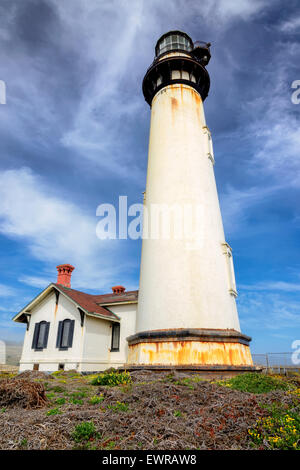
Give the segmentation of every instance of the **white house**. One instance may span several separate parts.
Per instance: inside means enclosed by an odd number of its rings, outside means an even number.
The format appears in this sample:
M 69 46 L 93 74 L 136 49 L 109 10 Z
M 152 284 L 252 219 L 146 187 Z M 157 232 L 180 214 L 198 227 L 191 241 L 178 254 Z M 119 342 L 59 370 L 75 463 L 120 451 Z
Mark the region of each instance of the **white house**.
M 126 338 L 135 333 L 136 316 L 138 291 L 130 291 L 126 292 L 123 286 L 114 286 L 111 293 L 102 295 L 92 295 L 72 289 L 70 283 L 73 266 L 66 264 L 57 267 L 58 271 L 57 283 L 52 283 L 45 289 L 13 318 L 15 322 L 27 323 L 20 365 L 20 371 L 29 370 L 54 371 L 61 369 L 69 370 L 74 369 L 81 371 L 100 371 L 112 367 L 118 367 L 126 364 L 128 344 Z

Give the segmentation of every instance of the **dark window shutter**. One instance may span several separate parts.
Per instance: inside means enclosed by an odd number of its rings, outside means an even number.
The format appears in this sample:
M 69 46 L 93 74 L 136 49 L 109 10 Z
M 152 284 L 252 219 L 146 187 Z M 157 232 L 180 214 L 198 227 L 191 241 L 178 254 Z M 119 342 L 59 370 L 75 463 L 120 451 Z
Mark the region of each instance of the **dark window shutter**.
M 112 341 L 111 350 L 113 351 L 117 351 L 119 350 L 120 334 L 120 324 L 116 323 L 115 322 L 112 326 Z
M 40 324 L 38 323 L 36 323 L 35 326 L 33 338 L 32 345 L 32 349 L 36 349 L 38 337 L 39 329 Z
M 63 321 L 59 321 L 58 327 L 58 331 L 56 345 L 57 348 L 60 348 L 62 336 Z
M 74 328 L 75 320 L 73 320 L 71 321 L 70 322 L 69 336 L 68 341 L 68 347 L 72 347 L 73 341 Z
M 46 325 L 45 333 L 44 335 L 43 348 L 47 348 L 48 338 L 49 334 L 50 322 L 47 322 Z
M 118 350 L 120 346 L 120 324 L 117 324 L 116 327 L 117 333 L 116 331 L 117 340 L 117 344 L 116 346 Z

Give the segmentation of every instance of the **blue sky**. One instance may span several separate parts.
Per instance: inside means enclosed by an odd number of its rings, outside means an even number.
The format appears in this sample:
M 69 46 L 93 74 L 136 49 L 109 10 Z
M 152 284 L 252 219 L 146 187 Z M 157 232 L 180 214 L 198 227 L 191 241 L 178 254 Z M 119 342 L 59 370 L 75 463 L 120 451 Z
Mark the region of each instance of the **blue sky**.
M 119 195 L 127 195 L 129 204 L 140 202 L 145 187 L 150 110 L 143 97 L 141 87 L 143 77 L 154 56 L 154 46 L 160 35 L 171 29 L 185 30 L 194 40 L 211 41 L 212 58 L 208 67 L 211 79 L 211 89 L 205 105 L 207 123 L 212 132 L 216 164 L 215 171 L 227 241 L 233 248 L 238 292 L 238 309 L 243 332 L 253 337 L 252 352 L 290 351 L 292 341 L 300 338 L 300 278 L 299 274 L 300 184 L 300 134 L 299 130 L 300 106 L 292 103 L 292 81 L 300 79 L 300 7 L 297 1 L 237 0 L 163 0 L 63 0 L 2 0 L 0 6 L 0 79 L 6 81 L 7 103 L 0 106 L 0 141 L 1 149 L 0 172 L 0 339 L 22 341 L 25 326 L 12 323 L 11 318 L 43 288 L 56 279 L 56 265 L 67 261 L 76 267 L 72 277 L 72 287 L 93 293 L 109 292 L 112 285 L 123 284 L 129 289 L 138 288 L 141 243 L 133 240 L 103 241 L 96 238 L 96 207 L 102 203 L 116 203 Z

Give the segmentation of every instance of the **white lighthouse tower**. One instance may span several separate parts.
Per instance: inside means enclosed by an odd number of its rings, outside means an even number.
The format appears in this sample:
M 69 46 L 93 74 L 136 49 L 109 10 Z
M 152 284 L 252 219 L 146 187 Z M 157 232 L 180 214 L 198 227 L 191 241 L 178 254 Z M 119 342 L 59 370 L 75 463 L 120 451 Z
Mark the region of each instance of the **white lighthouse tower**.
M 146 73 L 143 83 L 143 91 L 146 101 L 151 107 L 151 120 L 146 191 L 144 201 L 148 232 L 143 240 L 136 333 L 128 338 L 128 367 L 181 368 L 207 370 L 241 371 L 254 369 L 249 347 L 250 338 L 241 333 L 235 299 L 237 295 L 231 249 L 225 239 L 214 174 L 214 158 L 210 131 L 206 124 L 203 103 L 209 91 L 210 81 L 206 67 L 210 59 L 210 43 L 194 43 L 187 34 L 179 31 L 172 31 L 163 35 L 157 42 L 154 61 Z M 152 236 L 153 208 L 175 209 L 173 213 L 187 207 L 200 215 L 199 236 L 196 245 L 191 247 L 184 236 L 174 236 L 174 226 L 169 237 Z

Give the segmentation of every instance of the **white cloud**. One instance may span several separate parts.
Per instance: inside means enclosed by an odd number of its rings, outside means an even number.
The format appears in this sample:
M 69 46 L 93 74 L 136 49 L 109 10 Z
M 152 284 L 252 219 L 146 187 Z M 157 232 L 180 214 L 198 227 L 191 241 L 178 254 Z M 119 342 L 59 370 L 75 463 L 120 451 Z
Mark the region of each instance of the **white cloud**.
M 43 289 L 47 287 L 51 282 L 55 282 L 56 281 L 50 273 L 48 277 L 44 277 L 24 275 L 19 277 L 18 280 L 20 282 L 30 286 L 37 287 Z
M 64 27 L 64 42 L 76 44 L 79 36 L 81 39 L 79 53 L 85 63 L 92 65 L 83 87 L 79 105 L 71 124 L 61 137 L 61 143 L 79 153 L 81 157 L 92 161 L 94 165 L 103 167 L 105 171 L 136 179 L 142 176 L 134 163 L 134 156 L 130 151 L 124 151 L 129 140 L 122 131 L 129 119 L 147 111 L 140 88 L 143 74 L 149 65 L 154 53 L 154 43 L 164 31 L 175 28 L 184 29 L 186 23 L 197 17 L 219 29 L 224 28 L 235 18 L 248 18 L 262 10 L 267 2 L 260 0 L 209 0 L 204 3 L 167 0 L 163 2 L 159 0 L 145 1 L 138 0 L 114 1 L 77 0 L 70 2 L 66 1 L 52 0 L 58 11 Z M 76 9 L 77 15 L 73 16 Z
M 0 297 L 4 297 L 17 295 L 16 294 L 16 290 L 13 288 L 9 286 L 2 284 L 0 284 Z
M 290 298 L 282 292 L 283 293 L 265 292 L 245 292 L 241 291 L 238 300 L 238 310 L 242 328 L 252 328 L 260 330 L 258 331 L 269 330 L 299 329 L 300 323 L 300 302 Z
M 279 191 L 283 188 L 279 185 L 261 186 L 242 189 L 237 189 L 229 185 L 228 185 L 224 193 L 220 195 L 223 221 L 226 233 L 230 237 L 241 236 L 242 231 L 246 231 L 249 236 L 249 229 L 250 231 L 249 223 L 252 213 L 251 211 L 256 207 L 269 200 Z M 251 230 L 252 236 L 256 230 L 256 232 L 261 231 L 261 227 L 257 225 L 255 226 L 251 225 Z
M 255 14 L 261 11 L 267 4 L 267 2 L 262 0 L 238 0 L 240 1 L 232 0 L 216 0 L 211 2 L 210 3 L 210 7 L 209 11 L 211 15 L 213 11 L 217 16 L 217 17 L 225 22 L 233 19 L 239 17 L 245 19 L 249 18 Z M 202 4 L 200 4 L 198 9 L 202 9 Z
M 241 229 L 250 229 L 247 223 L 252 209 L 268 201 L 280 193 L 286 198 L 286 192 L 300 189 L 300 147 L 299 114 L 300 105 L 293 104 L 291 100 L 292 91 L 289 75 L 289 66 L 299 60 L 300 54 L 299 44 L 293 43 L 285 44 L 279 42 L 275 44 L 276 55 L 264 71 L 264 88 L 258 91 L 257 99 L 243 103 L 243 113 L 242 117 L 243 127 L 230 136 L 238 142 L 241 138 L 246 142 L 248 150 L 248 156 L 243 165 L 243 171 L 251 177 L 251 181 L 258 178 L 259 184 L 253 187 L 236 188 L 229 184 L 220 197 L 226 232 L 231 236 L 241 233 Z M 261 230 L 260 226 L 252 224 L 251 230 Z M 298 214 L 294 214 L 294 220 L 297 221 Z M 276 63 L 276 74 L 274 74 L 274 63 Z M 279 59 L 285 55 L 285 62 Z M 298 211 L 296 206 L 294 212 Z
M 51 146 L 53 138 L 72 151 L 74 160 L 78 166 L 87 160 L 95 173 L 101 171 L 140 181 L 143 177 L 134 146 L 130 144 L 135 125 L 142 113 L 149 113 L 141 92 L 142 77 L 153 57 L 155 40 L 166 30 L 176 28 L 183 29 L 196 18 L 215 30 L 226 29 L 232 20 L 249 18 L 259 13 L 267 2 L 260 0 L 208 0 L 204 3 L 182 0 L 151 1 L 135 0 L 63 0 L 50 0 L 61 21 L 57 23 L 59 39 L 52 33 L 53 44 L 57 48 L 62 47 L 63 54 L 68 57 L 73 55 L 81 66 L 76 72 L 80 77 L 80 86 L 76 100 L 71 106 L 66 97 L 63 106 L 55 100 L 62 96 L 57 88 L 65 87 L 70 78 L 60 79 L 59 64 L 53 73 L 49 67 L 49 56 L 29 55 L 23 47 L 15 48 L 12 56 L 10 49 L 3 58 L 9 79 L 7 97 L 8 103 L 12 105 L 0 117 L 3 127 L 17 139 L 40 148 Z M 14 16 L 18 10 L 16 6 L 7 15 Z M 3 31 L 9 36 L 9 28 Z M 36 121 L 40 124 L 36 133 Z M 34 139 L 27 138 L 33 132 Z M 12 20 L 8 16 L 6 24 Z
M 286 21 L 282 22 L 279 26 L 279 30 L 283 32 L 289 33 L 293 33 L 299 29 L 300 29 L 300 16 L 293 16 L 293 17 Z
M 261 171 L 277 180 L 281 186 L 292 187 L 300 187 L 299 173 L 300 169 L 300 161 L 299 157 L 300 141 L 298 105 L 293 104 L 291 100 L 293 90 L 291 86 L 290 72 L 291 66 L 299 61 L 300 53 L 300 46 L 296 43 L 285 43 L 277 42 L 274 46 L 277 52 L 269 66 L 264 72 L 264 88 L 255 100 L 244 105 L 249 118 L 249 126 L 243 130 L 252 139 L 253 147 L 253 157 L 250 163 L 251 169 L 253 174 Z M 274 74 L 274 63 L 276 63 L 276 74 Z M 285 55 L 285 61 L 280 60 Z
M 24 242 L 34 257 L 47 263 L 48 271 L 40 276 L 25 274 L 23 278 L 24 282 L 41 287 L 46 279 L 56 281 L 55 264 L 67 262 L 75 266 L 73 287 L 77 285 L 89 288 L 100 288 L 115 284 L 126 265 L 126 252 L 120 257 L 120 246 L 118 240 L 99 240 L 96 236 L 96 230 L 97 218 L 87 214 L 79 207 L 68 201 L 53 194 L 53 190 L 27 168 L 17 170 L 11 170 L 0 173 L 0 197 L 1 201 L 0 214 L 0 232 L 5 235 Z M 132 267 L 128 262 L 127 266 Z
M 61 143 L 65 146 L 72 149 L 83 158 L 92 161 L 94 165 L 104 168 L 107 174 L 111 172 L 122 177 L 136 178 L 142 175 L 136 169 L 133 159 L 134 155 L 124 149 L 129 139 L 123 131 L 129 118 L 140 113 L 142 107 L 145 108 L 141 93 L 124 93 L 123 83 L 128 84 L 128 74 L 135 67 L 134 56 L 138 38 L 142 25 L 142 10 L 143 2 L 136 0 L 132 0 L 129 7 L 128 2 L 86 2 L 55 2 L 56 6 L 63 21 L 66 41 L 70 43 L 70 38 L 78 41 L 78 37 L 82 38 L 79 52 L 89 72 L 85 79 L 78 107 L 72 121 L 61 137 Z M 78 9 L 81 13 L 78 17 L 74 18 L 74 9 Z M 141 83 L 132 85 L 138 91 Z M 103 15 L 107 18 L 107 22 L 103 23 Z
M 295 292 L 299 292 L 300 290 L 300 283 L 293 283 L 282 281 L 266 281 L 262 282 L 251 285 L 239 284 L 239 288 L 243 290 L 256 291 L 274 291 Z

